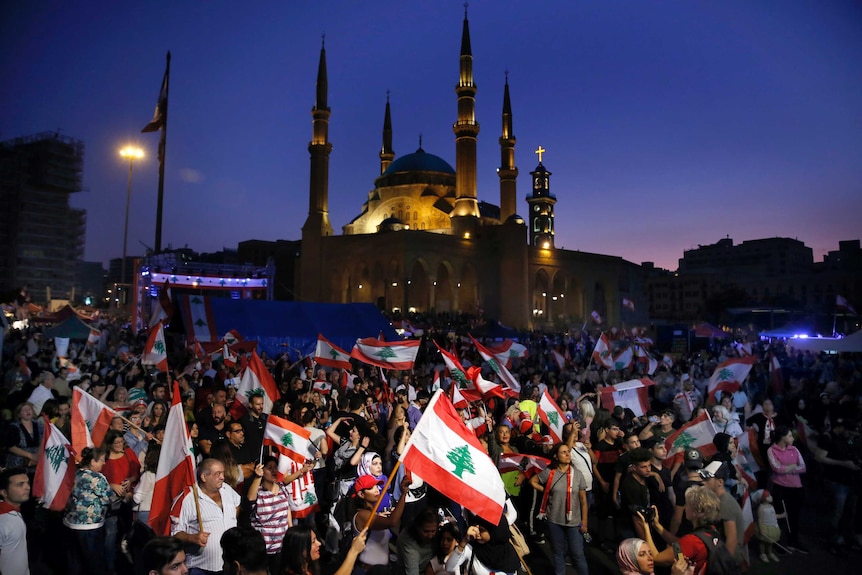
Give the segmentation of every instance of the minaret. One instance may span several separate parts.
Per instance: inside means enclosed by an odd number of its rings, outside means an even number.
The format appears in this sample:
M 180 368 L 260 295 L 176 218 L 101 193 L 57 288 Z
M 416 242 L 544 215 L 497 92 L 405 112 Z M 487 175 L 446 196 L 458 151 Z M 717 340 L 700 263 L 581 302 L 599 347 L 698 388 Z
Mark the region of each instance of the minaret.
M 519 173 L 514 160 L 516 139 L 513 133 L 513 123 L 508 81 L 508 72 L 506 72 L 502 116 L 502 134 L 499 140 L 501 151 L 501 163 L 498 172 L 500 183 L 500 223 L 505 223 L 511 216 L 516 214 L 517 199 L 516 188 L 516 179 Z
M 473 82 L 472 63 L 472 56 L 466 3 L 463 25 L 460 58 L 460 73 L 456 93 L 458 97 L 458 118 L 453 128 L 456 139 L 456 198 L 454 208 L 450 215 L 452 223 L 453 233 L 467 237 L 478 227 L 479 215 L 476 186 L 477 186 L 477 154 L 476 149 L 477 137 L 480 128 L 475 119 L 475 101 L 476 87 Z
M 395 153 L 392 147 L 392 128 L 389 96 L 389 92 L 387 89 L 387 95 L 383 131 L 382 148 L 380 152 L 380 173 L 382 175 L 395 158 Z
M 547 151 L 540 146 L 535 152 L 539 158 L 539 163 L 535 170 L 531 172 L 532 185 L 533 193 L 526 198 L 529 206 L 529 231 L 530 245 L 545 249 L 554 249 L 554 218 L 553 207 L 556 202 L 556 197 L 550 193 L 549 180 L 551 173 L 542 165 L 542 155 Z
M 316 86 L 316 98 L 315 105 L 312 110 L 313 124 L 313 133 L 312 140 L 309 144 L 310 164 L 309 210 L 307 219 L 303 227 L 303 236 L 310 235 L 331 236 L 333 231 L 328 218 L 328 171 L 329 161 L 332 145 L 328 140 L 328 128 L 330 113 L 330 109 L 327 104 L 327 94 L 328 90 L 327 81 L 325 43 L 322 42 Z

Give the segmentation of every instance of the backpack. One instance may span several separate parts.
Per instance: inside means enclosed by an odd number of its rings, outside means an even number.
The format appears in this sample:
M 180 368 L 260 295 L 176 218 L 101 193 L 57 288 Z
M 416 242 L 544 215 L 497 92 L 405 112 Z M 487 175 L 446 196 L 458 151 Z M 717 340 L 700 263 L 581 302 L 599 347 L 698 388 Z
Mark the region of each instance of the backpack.
M 741 575 L 741 569 L 714 528 L 708 528 L 695 530 L 692 534 L 698 537 L 704 544 L 707 550 L 708 556 L 707 562 L 703 571 L 700 575 Z

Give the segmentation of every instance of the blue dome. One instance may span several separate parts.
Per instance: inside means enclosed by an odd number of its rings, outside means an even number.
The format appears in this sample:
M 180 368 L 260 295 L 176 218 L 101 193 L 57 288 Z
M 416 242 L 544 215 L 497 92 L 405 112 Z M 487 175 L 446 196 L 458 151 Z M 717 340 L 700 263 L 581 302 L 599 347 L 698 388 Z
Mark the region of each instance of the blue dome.
M 401 172 L 437 172 L 455 175 L 455 171 L 446 161 L 435 155 L 427 153 L 420 147 L 415 153 L 405 155 L 394 160 L 387 168 L 384 172 L 383 176 Z

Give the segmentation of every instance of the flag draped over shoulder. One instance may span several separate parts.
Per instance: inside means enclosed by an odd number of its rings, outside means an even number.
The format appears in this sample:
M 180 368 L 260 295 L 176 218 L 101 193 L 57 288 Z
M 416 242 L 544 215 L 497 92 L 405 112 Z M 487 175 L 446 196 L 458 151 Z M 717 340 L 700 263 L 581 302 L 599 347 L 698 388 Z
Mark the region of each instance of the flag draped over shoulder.
M 649 402 L 648 387 L 656 383 L 647 377 L 641 379 L 634 379 L 611 386 L 605 387 L 601 390 L 601 401 L 602 407 L 611 411 L 617 406 L 625 408 L 631 409 L 637 417 L 643 416 L 649 409 Z
M 438 390 L 431 399 L 399 458 L 408 471 L 413 472 L 445 496 L 460 504 L 495 525 L 501 518 L 506 497 L 503 481 L 494 463 L 487 454 L 476 436 L 463 423 L 451 403 L 442 391 Z
M 264 445 L 274 446 L 281 455 L 303 465 L 308 459 L 314 458 L 311 449 L 310 431 L 278 416 L 270 415 L 267 420 L 263 441 Z M 282 477 L 278 477 L 280 482 Z
M 606 334 L 602 333 L 594 348 L 592 356 L 593 360 L 598 364 L 608 369 L 614 369 L 614 363 L 608 338 Z
M 45 433 L 39 459 L 36 468 L 33 486 L 33 495 L 39 498 L 45 508 L 55 511 L 60 511 L 64 510 L 73 486 L 75 474 L 75 467 L 72 450 L 69 441 L 56 426 L 48 421 L 46 416 Z
M 163 326 L 162 322 L 157 322 L 151 329 L 141 359 L 141 365 L 154 365 L 159 371 L 168 372 L 167 352 Z
M 741 387 L 742 383 L 748 375 L 757 358 L 753 356 L 729 359 L 717 366 L 707 385 L 708 395 L 708 400 L 712 402 L 716 402 L 716 395 L 723 391 L 727 391 L 731 393 L 738 391 Z
M 404 370 L 412 369 L 421 341 L 417 340 L 406 340 L 394 342 L 387 342 L 374 338 L 364 338 L 357 341 L 351 353 L 352 357 L 370 365 L 380 367 L 385 369 Z
M 318 334 L 316 349 L 314 356 L 314 361 L 318 364 L 330 367 L 350 370 L 352 367 L 350 363 L 350 353 L 340 348 L 331 342 L 321 334 Z
M 705 411 L 683 426 L 665 440 L 668 454 L 664 462 L 665 467 L 673 467 L 677 462 L 682 460 L 684 450 L 691 447 L 698 448 L 706 461 L 718 451 L 712 442 L 716 432 L 708 413 Z
M 264 399 L 263 413 L 268 413 L 272 411 L 273 403 L 281 397 L 273 377 L 261 360 L 256 351 L 252 351 L 251 357 L 242 373 L 235 398 L 230 410 L 231 417 L 236 421 L 247 412 L 250 398 L 255 395 L 262 395 Z
M 71 415 L 72 449 L 76 454 L 80 454 L 83 448 L 100 445 L 110 426 L 111 421 L 116 414 L 116 412 L 88 393 L 75 386 L 72 391 L 72 411 Z
M 545 389 L 541 397 L 537 407 L 537 413 L 539 417 L 546 425 L 554 442 L 559 442 L 563 441 L 563 428 L 567 420 L 564 414 Z
M 173 385 L 172 403 L 167 417 L 165 431 L 157 469 L 150 515 L 148 522 L 157 535 L 169 535 L 172 503 L 190 486 L 196 482 L 193 448 L 186 425 L 179 386 L 175 381 Z
M 520 383 L 498 359 L 497 355 L 481 344 L 471 335 L 470 337 L 474 345 L 484 360 L 488 363 L 489 367 L 493 370 L 501 382 L 511 389 L 516 392 L 520 392 L 521 388 Z

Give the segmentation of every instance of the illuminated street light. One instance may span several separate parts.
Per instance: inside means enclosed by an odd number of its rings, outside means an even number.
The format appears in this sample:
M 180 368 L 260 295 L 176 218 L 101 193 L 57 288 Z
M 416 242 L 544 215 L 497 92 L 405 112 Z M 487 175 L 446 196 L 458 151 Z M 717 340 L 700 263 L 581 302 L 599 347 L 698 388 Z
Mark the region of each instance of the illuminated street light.
M 129 219 L 130 202 L 132 178 L 133 166 L 134 161 L 144 157 L 144 153 L 142 149 L 130 145 L 121 149 L 119 153 L 121 157 L 129 160 L 129 171 L 127 187 L 127 200 L 126 204 L 124 233 L 123 250 L 121 265 L 121 275 L 120 284 L 125 281 L 127 246 L 128 225 Z M 117 308 L 121 304 L 118 296 L 117 301 Z

